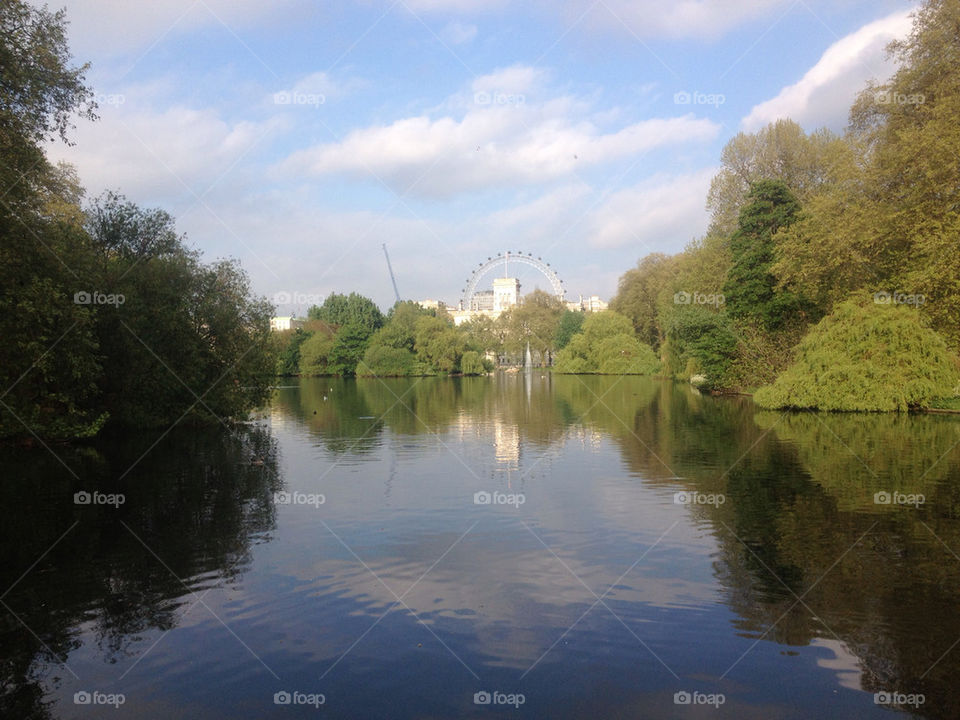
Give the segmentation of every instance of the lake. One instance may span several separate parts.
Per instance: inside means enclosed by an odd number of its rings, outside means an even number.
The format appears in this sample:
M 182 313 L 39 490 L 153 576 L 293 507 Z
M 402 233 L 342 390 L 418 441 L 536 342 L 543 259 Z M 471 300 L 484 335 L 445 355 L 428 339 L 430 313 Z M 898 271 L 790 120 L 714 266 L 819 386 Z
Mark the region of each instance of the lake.
M 536 371 L 477 378 L 285 381 L 258 420 L 238 427 L 191 428 L 107 438 L 89 445 L 0 450 L 2 716 L 13 718 L 769 718 L 890 717 L 890 710 L 926 717 L 960 718 L 960 416 L 783 414 L 758 411 L 748 398 L 702 396 L 690 387 L 659 379 L 556 376 Z

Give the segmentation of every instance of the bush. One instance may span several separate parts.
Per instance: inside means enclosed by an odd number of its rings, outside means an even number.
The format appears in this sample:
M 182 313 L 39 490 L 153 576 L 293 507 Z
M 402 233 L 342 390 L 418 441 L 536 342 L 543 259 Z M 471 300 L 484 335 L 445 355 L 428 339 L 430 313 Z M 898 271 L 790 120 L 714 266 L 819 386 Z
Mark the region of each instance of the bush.
M 928 407 L 934 399 L 950 395 L 960 379 L 957 362 L 942 337 L 924 325 L 916 309 L 905 306 L 873 304 L 867 299 L 851 299 L 841 304 L 806 335 L 798 347 L 796 359 L 771 385 L 759 389 L 753 397 L 759 406 L 773 409 L 786 408 L 840 411 L 900 411 Z
M 697 305 L 684 305 L 669 309 L 664 320 L 666 338 L 662 348 L 663 358 L 669 372 L 678 379 L 689 380 L 692 375 L 698 374 L 706 377 L 701 386 L 709 388 L 725 387 L 728 382 L 729 370 L 736 351 L 737 341 L 729 319 L 725 314 Z
M 417 362 L 413 353 L 403 348 L 395 348 L 383 345 L 369 347 L 356 369 L 356 375 L 361 376 L 394 377 L 409 376 L 415 374 Z
M 633 374 L 648 375 L 657 373 L 661 367 L 652 348 L 636 339 L 630 319 L 611 311 L 605 311 L 591 315 L 584 320 L 582 332 L 573 336 L 570 341 L 557 355 L 555 371 L 568 374 Z
M 487 364 L 478 352 L 472 350 L 464 352 L 461 358 L 461 372 L 465 375 L 479 375 L 487 373 Z

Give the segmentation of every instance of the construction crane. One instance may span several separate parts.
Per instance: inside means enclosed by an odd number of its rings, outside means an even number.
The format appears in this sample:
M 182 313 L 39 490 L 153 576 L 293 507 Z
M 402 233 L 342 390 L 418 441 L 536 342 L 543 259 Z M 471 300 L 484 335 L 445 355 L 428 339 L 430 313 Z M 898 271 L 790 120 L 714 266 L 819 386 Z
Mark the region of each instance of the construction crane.
M 401 298 L 398 290 L 395 278 L 386 245 L 384 242 L 382 245 L 394 291 L 395 293 L 397 303 L 401 303 Z

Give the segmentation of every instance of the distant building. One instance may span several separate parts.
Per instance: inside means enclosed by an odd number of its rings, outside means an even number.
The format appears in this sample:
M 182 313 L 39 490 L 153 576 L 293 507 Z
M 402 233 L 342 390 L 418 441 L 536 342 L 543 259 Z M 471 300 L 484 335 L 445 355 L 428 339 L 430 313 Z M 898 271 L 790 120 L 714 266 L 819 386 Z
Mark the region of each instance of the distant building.
M 447 306 L 441 301 L 436 300 L 432 299 L 426 299 L 418 301 L 418 303 L 422 308 L 427 309 L 439 310 Z
M 580 294 L 579 300 L 566 303 L 567 308 L 572 311 L 589 312 L 599 312 L 608 309 L 608 303 L 604 301 L 597 295 L 593 295 L 586 298 Z
M 306 320 L 290 316 L 280 316 L 271 318 L 270 323 L 270 330 L 278 332 L 283 331 L 300 329 L 304 327 Z

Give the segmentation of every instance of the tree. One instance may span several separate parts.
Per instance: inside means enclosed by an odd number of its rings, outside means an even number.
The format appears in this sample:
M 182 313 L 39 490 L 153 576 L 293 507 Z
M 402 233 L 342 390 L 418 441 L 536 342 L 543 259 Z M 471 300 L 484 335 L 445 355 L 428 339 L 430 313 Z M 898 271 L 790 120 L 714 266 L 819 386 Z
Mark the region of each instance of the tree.
M 928 407 L 934 399 L 960 394 L 960 366 L 942 338 L 924 324 L 917 310 L 903 305 L 877 304 L 868 297 L 856 297 L 839 304 L 832 314 L 820 321 L 799 344 L 795 363 L 788 367 L 773 384 L 759 389 L 753 397 L 760 407 L 812 409 L 839 411 L 900 411 Z
M 459 370 L 461 358 L 467 348 L 465 336 L 439 317 L 420 317 L 416 324 L 416 351 L 418 359 L 435 372 L 446 373 L 452 373 Z
M 585 313 L 581 311 L 577 311 L 565 310 L 560 318 L 554 339 L 554 343 L 557 350 L 561 350 L 566 347 L 575 335 L 581 331 L 585 317 Z
M 564 349 L 558 353 L 555 366 L 557 372 L 571 374 L 595 373 L 600 374 L 637 374 L 648 375 L 658 373 L 660 364 L 654 352 L 649 346 L 638 341 L 635 336 L 629 319 L 611 310 L 590 314 L 584 322 L 582 332 L 574 336 Z
M 19 0 L 0 3 L 0 186 L 4 189 L 0 205 L 0 319 L 0 384 L 4 388 L 0 416 L 0 436 L 37 434 L 44 437 L 63 438 L 96 434 L 108 417 L 99 404 L 97 381 L 102 371 L 92 308 L 74 302 L 90 265 L 79 220 L 82 191 L 70 169 L 50 167 L 41 144 L 55 137 L 67 141 L 73 115 L 95 119 L 92 91 L 85 83 L 86 66 L 73 68 L 67 46 L 64 13 L 39 9 Z
M 841 140 L 827 130 L 819 130 L 809 135 L 793 120 L 779 120 L 754 133 L 739 133 L 726 144 L 721 155 L 722 169 L 712 180 L 706 204 L 712 213 L 711 234 L 727 237 L 735 230 L 740 210 L 746 202 L 752 184 L 765 179 L 781 180 L 802 203 L 819 189 L 826 177 L 826 172 L 832 156 L 842 144 Z
M 353 375 L 369 344 L 370 335 L 368 326 L 360 322 L 351 321 L 340 327 L 335 336 L 328 358 L 328 368 L 331 373 L 337 375 Z
M 314 306 L 309 309 L 308 318 L 322 321 L 331 326 L 340 327 L 351 323 L 365 330 L 367 337 L 384 324 L 384 318 L 379 309 L 373 301 L 352 291 L 348 296 L 335 293 L 331 293 L 320 307 Z
M 541 360 L 541 364 L 546 361 L 548 354 L 555 349 L 555 338 L 564 306 L 560 299 L 541 290 L 537 289 L 522 298 L 520 304 L 511 308 L 504 314 L 507 333 L 505 347 L 507 351 L 519 354 L 525 352 L 527 345 Z
M 611 300 L 610 309 L 627 316 L 631 321 L 637 334 L 642 341 L 656 348 L 662 342 L 662 331 L 657 321 L 660 299 L 664 290 L 669 287 L 677 272 L 678 268 L 676 259 L 660 253 L 652 253 L 639 260 L 637 267 L 627 271 L 619 280 L 617 295 Z
M 379 377 L 403 377 L 415 374 L 417 365 L 416 356 L 407 349 L 392 347 L 384 345 L 371 345 L 366 351 L 363 358 L 357 366 L 356 371 L 356 376 Z
M 737 341 L 729 318 L 725 313 L 713 311 L 702 305 L 676 305 L 666 311 L 662 320 L 665 328 L 665 341 L 661 349 L 661 354 L 666 370 L 677 379 L 689 380 L 698 375 L 703 376 L 700 385 L 710 388 L 721 388 L 727 386 L 730 368 L 735 356 Z
M 765 180 L 753 184 L 748 197 L 750 201 L 741 211 L 737 230 L 730 240 L 732 263 L 723 289 L 728 313 L 734 318 L 754 318 L 759 320 L 770 330 L 777 330 L 793 317 L 801 317 L 814 308 L 791 290 L 777 290 L 777 281 L 771 271 L 775 250 L 774 238 L 779 229 L 787 227 L 796 219 L 799 203 L 784 183 L 776 180 Z

